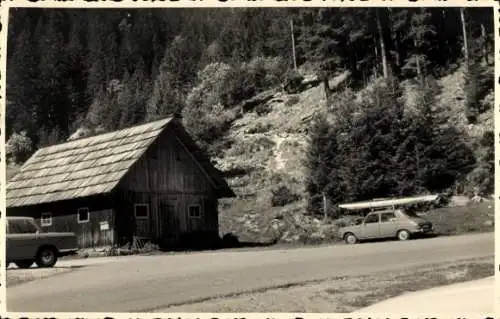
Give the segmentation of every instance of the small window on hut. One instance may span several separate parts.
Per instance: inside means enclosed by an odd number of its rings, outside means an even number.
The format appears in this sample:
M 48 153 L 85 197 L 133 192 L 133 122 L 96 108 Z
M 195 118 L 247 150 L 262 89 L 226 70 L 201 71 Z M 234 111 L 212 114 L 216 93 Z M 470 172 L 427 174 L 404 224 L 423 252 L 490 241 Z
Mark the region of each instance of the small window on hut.
M 85 207 L 86 208 L 79 208 L 77 212 L 77 215 L 78 223 L 85 223 L 89 222 L 90 217 L 89 214 L 89 209 Z
M 42 227 L 48 227 L 52 225 L 52 214 L 49 212 L 45 212 L 41 214 L 41 216 L 40 223 Z
M 201 216 L 201 209 L 200 205 L 190 205 L 189 208 L 188 214 L 189 218 L 200 218 Z
M 145 219 L 149 218 L 149 214 L 148 205 L 146 204 L 135 204 L 135 215 L 136 219 Z

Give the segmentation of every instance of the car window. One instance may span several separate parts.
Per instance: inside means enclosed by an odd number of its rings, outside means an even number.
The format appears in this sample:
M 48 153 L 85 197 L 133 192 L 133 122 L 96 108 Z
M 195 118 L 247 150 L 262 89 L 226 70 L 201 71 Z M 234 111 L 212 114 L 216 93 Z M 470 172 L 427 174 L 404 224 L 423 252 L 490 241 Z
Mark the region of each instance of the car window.
M 377 223 L 379 220 L 379 215 L 377 214 L 374 214 L 367 216 L 365 220 L 365 223 Z
M 36 233 L 38 229 L 34 223 L 30 220 L 22 219 L 18 220 L 13 220 L 9 221 L 9 233 L 14 234 L 25 234 Z
M 22 233 L 22 230 L 18 220 L 13 220 L 9 221 L 9 233 L 14 234 L 18 234 Z
M 36 224 L 33 220 L 28 220 L 28 219 L 24 221 L 23 230 L 24 230 L 28 233 L 35 233 L 38 231 L 38 227 Z
M 392 221 L 396 217 L 394 213 L 392 212 L 388 212 L 386 213 L 382 213 L 381 216 L 381 222 L 388 222 Z

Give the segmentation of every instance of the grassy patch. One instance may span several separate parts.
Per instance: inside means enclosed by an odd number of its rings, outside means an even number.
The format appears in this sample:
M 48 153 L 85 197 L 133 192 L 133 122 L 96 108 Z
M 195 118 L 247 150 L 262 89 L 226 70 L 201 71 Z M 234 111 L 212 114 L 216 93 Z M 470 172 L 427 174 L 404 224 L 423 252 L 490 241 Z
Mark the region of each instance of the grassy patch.
M 484 203 L 471 204 L 464 206 L 448 207 L 432 210 L 422 215 L 433 223 L 437 233 L 441 235 L 455 235 L 476 232 L 488 232 L 494 230 L 494 206 L 493 202 L 482 202 Z
M 330 289 L 324 291 L 335 296 L 339 301 L 339 311 L 353 311 L 405 293 L 424 290 L 436 287 L 479 279 L 494 275 L 494 257 L 470 259 L 452 263 L 430 265 L 416 270 L 414 268 L 394 273 L 381 273 L 374 275 L 360 277 L 351 281 L 347 280 L 342 284 L 343 288 L 337 287 Z
M 21 284 L 22 283 L 53 276 L 75 270 L 70 267 L 55 267 L 53 268 L 41 268 L 19 269 L 16 268 L 7 270 L 6 275 L 6 286 L 9 287 Z

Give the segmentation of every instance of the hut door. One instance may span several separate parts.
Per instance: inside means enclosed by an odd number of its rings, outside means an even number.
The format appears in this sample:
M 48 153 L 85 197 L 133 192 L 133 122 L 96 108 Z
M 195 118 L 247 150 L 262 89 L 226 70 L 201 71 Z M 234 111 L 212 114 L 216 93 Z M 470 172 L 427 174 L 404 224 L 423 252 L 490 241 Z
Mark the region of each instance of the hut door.
M 174 239 L 179 235 L 180 231 L 180 221 L 178 217 L 177 210 L 177 202 L 170 200 L 166 200 L 161 202 L 160 207 L 160 232 L 161 230 L 160 236 L 163 238 L 170 238 Z
M 149 205 L 147 204 L 135 204 L 134 206 L 134 210 L 136 226 L 136 235 L 139 237 L 149 237 L 150 235 L 150 226 L 149 209 Z

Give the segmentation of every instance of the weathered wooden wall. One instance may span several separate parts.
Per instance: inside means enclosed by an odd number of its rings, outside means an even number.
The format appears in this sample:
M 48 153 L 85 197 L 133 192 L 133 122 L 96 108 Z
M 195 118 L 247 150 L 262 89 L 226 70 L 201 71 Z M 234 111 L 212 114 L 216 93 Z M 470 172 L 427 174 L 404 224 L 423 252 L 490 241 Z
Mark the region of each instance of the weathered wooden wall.
M 152 147 L 145 153 L 143 158 L 137 162 L 125 178 L 122 184 L 126 189 L 133 190 L 137 192 L 154 192 L 183 193 L 212 195 L 213 191 L 213 186 L 208 178 L 182 145 L 180 141 L 178 141 L 168 127 L 160 136 L 157 144 Z
M 52 215 L 52 224 L 49 226 L 41 226 L 45 232 L 74 232 L 78 238 L 78 243 L 80 248 L 87 248 L 111 245 L 115 244 L 115 229 L 114 213 L 109 200 L 101 198 L 89 198 L 77 200 L 53 203 L 20 208 L 11 208 L 7 209 L 7 216 L 25 216 L 34 217 L 39 225 L 41 225 L 41 214 L 49 211 Z M 88 207 L 89 211 L 89 222 L 79 223 L 77 214 L 78 208 Z M 109 226 L 109 230 L 101 230 L 101 222 L 107 222 Z
M 144 157 L 130 171 L 120 185 L 121 193 L 119 202 L 128 203 L 117 211 L 117 216 L 123 211 L 124 215 L 133 216 L 134 204 L 148 203 L 150 217 L 148 221 L 135 220 L 137 232 L 154 237 L 174 236 L 181 233 L 214 231 L 218 233 L 218 222 L 217 201 L 214 190 L 214 186 L 209 178 L 172 132 L 167 129 L 160 137 L 159 142 L 146 153 Z M 201 211 L 201 218 L 188 218 L 188 210 L 190 205 L 200 205 Z

